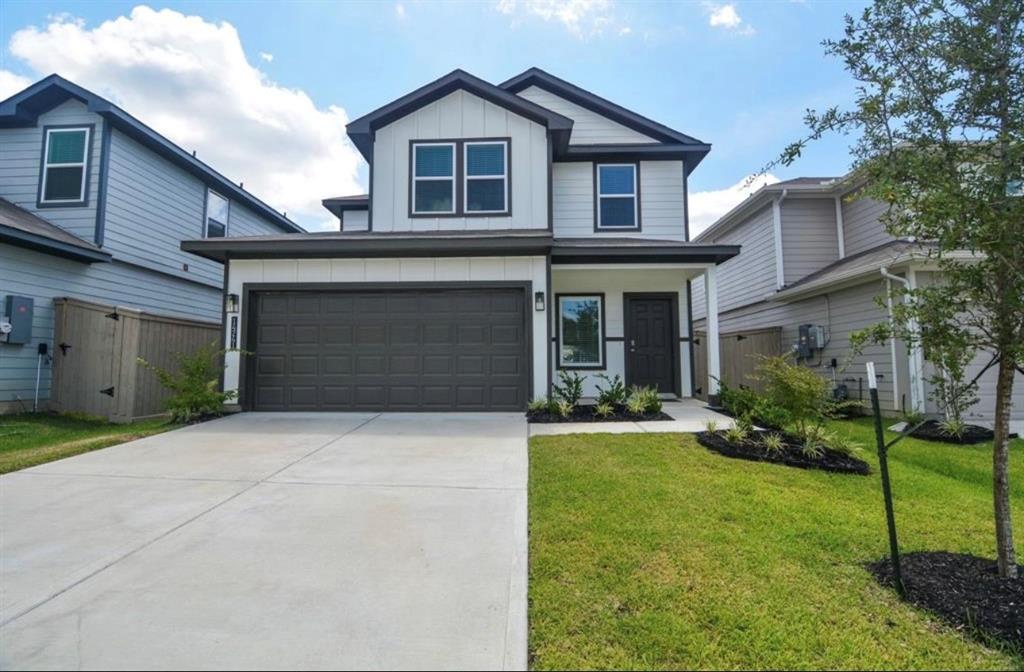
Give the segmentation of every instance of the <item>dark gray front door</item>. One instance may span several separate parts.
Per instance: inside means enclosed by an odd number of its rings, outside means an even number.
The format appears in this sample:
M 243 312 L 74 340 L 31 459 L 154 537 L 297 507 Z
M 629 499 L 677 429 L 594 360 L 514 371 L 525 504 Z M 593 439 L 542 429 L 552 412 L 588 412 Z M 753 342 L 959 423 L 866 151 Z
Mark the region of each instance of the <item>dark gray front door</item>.
M 659 392 L 672 393 L 676 391 L 677 352 L 678 348 L 676 333 L 674 304 L 672 298 L 659 296 L 625 295 L 626 321 L 626 381 L 629 385 L 654 386 Z
M 255 410 L 380 410 L 403 411 L 486 410 L 523 410 L 528 398 L 529 362 L 525 291 L 517 288 L 477 288 L 473 289 L 419 289 L 340 291 L 261 291 L 251 295 L 249 402 L 246 406 Z

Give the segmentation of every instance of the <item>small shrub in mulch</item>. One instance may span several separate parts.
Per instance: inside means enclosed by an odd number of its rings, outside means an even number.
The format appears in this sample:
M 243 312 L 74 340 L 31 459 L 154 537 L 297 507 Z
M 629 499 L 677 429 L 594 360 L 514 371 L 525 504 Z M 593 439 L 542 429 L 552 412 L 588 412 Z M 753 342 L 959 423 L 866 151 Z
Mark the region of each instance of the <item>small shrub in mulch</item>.
M 662 411 L 639 414 L 631 414 L 623 407 L 616 407 L 612 414 L 602 417 L 595 415 L 595 405 L 577 405 L 568 416 L 563 416 L 557 413 L 553 413 L 546 409 L 538 410 L 531 410 L 527 412 L 527 418 L 529 423 L 597 422 L 670 421 L 675 419 Z
M 992 430 L 972 424 L 965 425 L 964 432 L 960 437 L 952 436 L 946 432 L 938 421 L 928 420 L 918 428 L 910 434 L 911 437 L 929 441 L 967 445 L 990 442 L 995 438 Z
M 901 570 L 909 602 L 932 613 L 954 627 L 972 634 L 1004 641 L 1024 653 L 1024 566 L 1019 566 L 1019 579 L 1000 579 L 995 561 L 964 554 L 944 552 L 916 552 L 901 555 Z M 868 569 L 883 586 L 893 587 L 892 570 L 889 558 L 869 564 Z
M 837 473 L 866 475 L 871 472 L 867 463 L 845 452 L 823 447 L 813 454 L 806 452 L 800 439 L 790 434 L 776 433 L 782 440 L 779 449 L 770 451 L 765 448 L 760 441 L 760 437 L 768 433 L 756 432 L 749 438 L 739 442 L 729 441 L 724 431 L 706 432 L 696 434 L 697 442 L 715 452 L 728 457 L 753 461 L 766 462 L 807 469 L 816 469 Z

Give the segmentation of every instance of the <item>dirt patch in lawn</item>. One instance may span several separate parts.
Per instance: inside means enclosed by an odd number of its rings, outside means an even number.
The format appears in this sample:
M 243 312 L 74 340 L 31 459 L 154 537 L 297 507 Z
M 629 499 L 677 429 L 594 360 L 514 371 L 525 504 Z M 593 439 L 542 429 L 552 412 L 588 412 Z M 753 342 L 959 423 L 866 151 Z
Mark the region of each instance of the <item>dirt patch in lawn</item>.
M 934 614 L 957 629 L 1006 642 L 1024 653 L 1024 566 L 1018 566 L 1018 579 L 1001 579 L 998 575 L 996 561 L 969 555 L 944 552 L 915 552 L 901 555 L 901 570 L 909 602 Z M 867 567 L 879 582 L 888 587 L 893 587 L 892 570 L 889 558 L 872 563 Z
M 697 442 L 712 451 L 728 457 L 753 461 L 766 462 L 806 469 L 815 469 L 837 473 L 865 475 L 871 472 L 866 462 L 846 453 L 828 448 L 822 449 L 819 454 L 811 455 L 804 452 L 799 439 L 789 434 L 780 433 L 783 443 L 778 451 L 768 451 L 755 438 L 762 433 L 756 433 L 754 439 L 748 439 L 738 443 L 729 441 L 722 432 L 701 432 L 696 435 Z
M 932 420 L 928 420 L 910 434 L 914 438 L 930 441 L 963 445 L 972 445 L 981 443 L 990 442 L 995 438 L 992 430 L 972 424 L 965 425 L 964 433 L 959 437 L 951 436 L 943 430 L 939 422 Z
M 663 412 L 640 414 L 633 414 L 620 407 L 607 416 L 597 416 L 594 411 L 595 405 L 577 405 L 569 415 L 564 416 L 544 410 L 532 411 L 527 411 L 527 418 L 529 423 L 555 423 L 578 422 L 624 422 L 647 421 L 674 421 L 673 417 Z

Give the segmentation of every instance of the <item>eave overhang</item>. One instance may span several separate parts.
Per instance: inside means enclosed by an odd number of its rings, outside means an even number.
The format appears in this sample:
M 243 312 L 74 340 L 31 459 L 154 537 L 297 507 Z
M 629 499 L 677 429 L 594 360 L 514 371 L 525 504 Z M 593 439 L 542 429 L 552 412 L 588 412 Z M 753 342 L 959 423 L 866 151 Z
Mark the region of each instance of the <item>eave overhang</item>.
M 86 263 L 109 262 L 112 258 L 111 254 L 101 250 L 72 244 L 0 224 L 0 241 L 16 246 L 65 258 Z

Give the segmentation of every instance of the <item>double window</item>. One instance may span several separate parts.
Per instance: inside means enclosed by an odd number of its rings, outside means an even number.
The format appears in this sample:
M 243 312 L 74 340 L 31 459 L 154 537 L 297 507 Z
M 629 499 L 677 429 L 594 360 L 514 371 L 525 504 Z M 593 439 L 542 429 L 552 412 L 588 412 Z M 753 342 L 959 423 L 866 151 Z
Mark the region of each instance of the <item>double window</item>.
M 509 141 L 505 139 L 491 140 L 463 140 L 436 142 L 413 142 L 411 150 L 411 163 L 410 214 L 414 216 L 481 216 L 509 214 Z
M 627 230 L 640 228 L 638 200 L 638 185 L 637 164 L 597 164 L 595 168 L 596 180 L 596 230 Z
M 219 194 L 213 191 L 208 189 L 206 199 L 204 233 L 204 237 L 211 238 L 226 237 L 228 226 L 230 205 L 228 200 Z
M 558 317 L 559 367 L 564 368 L 604 368 L 604 303 L 602 294 L 591 295 L 558 295 Z
M 87 126 L 75 128 L 45 128 L 43 159 L 39 205 L 76 205 L 85 204 L 87 200 L 87 185 L 89 150 L 92 128 Z

